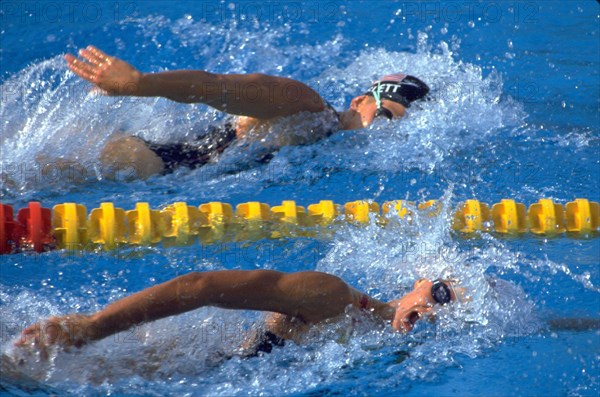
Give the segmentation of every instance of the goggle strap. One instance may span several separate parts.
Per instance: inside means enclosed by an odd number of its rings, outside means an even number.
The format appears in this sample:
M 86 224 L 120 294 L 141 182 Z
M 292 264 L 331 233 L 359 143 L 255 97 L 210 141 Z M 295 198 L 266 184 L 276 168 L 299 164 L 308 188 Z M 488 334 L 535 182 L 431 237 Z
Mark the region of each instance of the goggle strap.
M 381 108 L 380 89 L 380 81 L 378 81 L 377 84 L 377 90 L 375 91 L 373 91 L 373 95 L 376 102 L 376 106 L 378 110 L 379 109 Z

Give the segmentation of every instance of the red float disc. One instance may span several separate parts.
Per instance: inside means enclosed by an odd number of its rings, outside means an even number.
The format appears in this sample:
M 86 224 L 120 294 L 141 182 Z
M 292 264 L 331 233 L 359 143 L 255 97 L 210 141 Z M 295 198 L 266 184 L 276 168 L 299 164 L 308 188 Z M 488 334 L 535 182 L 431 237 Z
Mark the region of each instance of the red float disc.
M 42 242 L 43 234 L 42 209 L 39 202 L 29 202 L 29 212 L 28 233 L 27 237 L 32 245 L 34 250 L 37 252 L 43 252 L 43 240 Z
M 12 207 L 8 206 L 9 205 L 0 204 L 0 254 L 10 253 L 9 240 L 9 222 L 12 222 Z

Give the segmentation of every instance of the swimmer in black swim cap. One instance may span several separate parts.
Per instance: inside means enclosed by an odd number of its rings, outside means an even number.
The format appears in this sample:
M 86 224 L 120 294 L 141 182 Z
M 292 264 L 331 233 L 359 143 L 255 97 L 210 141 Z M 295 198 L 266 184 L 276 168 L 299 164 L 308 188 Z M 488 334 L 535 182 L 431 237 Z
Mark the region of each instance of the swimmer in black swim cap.
M 114 96 L 163 97 L 180 103 L 202 103 L 236 117 L 231 119 L 227 127 L 207 140 L 204 136 L 192 142 L 175 143 L 171 142 L 161 143 L 149 142 L 134 136 L 117 136 L 109 141 L 99 157 L 103 165 L 127 165 L 134 168 L 138 177 L 145 178 L 153 174 L 167 172 L 178 166 L 199 167 L 214 159 L 237 139 L 250 139 L 262 142 L 274 125 L 291 116 L 301 117 L 292 121 L 292 126 L 309 120 L 311 127 L 310 135 L 299 138 L 282 137 L 270 140 L 268 150 L 274 153 L 280 146 L 309 144 L 325 138 L 339 130 L 352 130 L 367 127 L 378 115 L 390 119 L 402 117 L 412 102 L 424 98 L 429 91 L 429 87 L 418 78 L 400 73 L 383 76 L 373 84 L 367 92 L 354 98 L 347 110 L 338 112 L 312 88 L 298 80 L 258 73 L 246 74 L 217 74 L 199 70 L 181 70 L 153 73 L 143 73 L 121 59 L 111 56 L 92 46 L 79 51 L 80 58 L 68 53 L 65 57 L 69 69 L 85 80 L 95 85 L 100 92 Z
M 421 80 L 413 76 L 399 73 L 396 74 L 386 75 L 375 81 L 366 93 L 353 99 L 350 108 L 341 114 L 342 123 L 347 127 L 344 129 L 356 129 L 366 127 L 377 117 L 382 116 L 388 119 L 398 118 L 404 116 L 406 108 L 410 107 L 412 102 L 425 98 L 429 91 L 429 87 Z

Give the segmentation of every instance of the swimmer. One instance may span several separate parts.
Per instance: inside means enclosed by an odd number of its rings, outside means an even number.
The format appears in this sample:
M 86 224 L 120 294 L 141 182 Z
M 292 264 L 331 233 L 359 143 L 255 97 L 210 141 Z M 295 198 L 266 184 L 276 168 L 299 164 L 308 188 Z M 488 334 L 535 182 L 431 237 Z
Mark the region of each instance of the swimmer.
M 194 168 L 204 165 L 220 154 L 238 138 L 248 138 L 261 139 L 269 127 L 285 118 L 300 116 L 291 123 L 312 119 L 309 137 L 277 139 L 270 143 L 272 152 L 285 145 L 309 144 L 325 138 L 339 130 L 352 130 L 367 127 L 378 117 L 394 119 L 403 117 L 411 103 L 424 98 L 429 91 L 429 87 L 416 77 L 398 73 L 381 77 L 363 94 L 353 98 L 347 111 L 338 112 L 313 89 L 297 80 L 256 73 L 250 74 L 215 74 L 198 70 L 183 70 L 153 73 L 142 73 L 124 61 L 109 55 L 92 46 L 79 50 L 80 58 L 68 53 L 65 59 L 70 70 L 83 79 L 93 84 L 103 94 L 113 96 L 162 97 L 181 103 L 202 103 L 233 116 L 222 128 L 214 128 L 195 142 L 161 144 L 150 142 L 134 136 L 117 136 L 107 143 L 99 158 L 103 164 L 124 164 L 133 165 L 139 177 L 144 179 L 152 175 L 168 172 L 179 166 Z M 269 161 L 268 155 L 258 161 Z
M 270 352 L 273 346 L 282 346 L 286 340 L 302 341 L 298 338 L 316 324 L 344 315 L 349 306 L 367 312 L 375 318 L 388 323 L 395 329 L 404 333 L 410 332 L 418 319 L 432 311 L 435 305 L 444 305 L 458 298 L 451 282 L 441 280 L 431 281 L 424 279 L 416 281 L 413 290 L 398 300 L 382 302 L 356 290 L 337 277 L 326 273 L 311 271 L 288 273 L 270 270 L 224 270 L 218 271 L 189 273 L 119 300 L 91 315 L 75 314 L 52 318 L 30 326 L 24 330 L 16 346 L 21 347 L 31 346 L 45 353 L 47 347 L 52 345 L 81 347 L 85 344 L 102 339 L 140 324 L 207 306 L 229 309 L 264 311 L 268 313 L 263 332 L 253 337 L 250 343 L 243 345 L 244 356 L 252 356 L 260 352 Z

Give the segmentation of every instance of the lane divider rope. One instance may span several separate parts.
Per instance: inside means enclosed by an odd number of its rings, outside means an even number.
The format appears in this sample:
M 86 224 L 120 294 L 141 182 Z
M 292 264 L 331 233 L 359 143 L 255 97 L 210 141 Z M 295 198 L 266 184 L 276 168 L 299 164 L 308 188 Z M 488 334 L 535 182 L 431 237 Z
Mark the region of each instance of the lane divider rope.
M 146 246 L 161 243 L 166 246 L 190 245 L 195 243 L 208 244 L 224 241 L 244 241 L 297 236 L 324 237 L 331 233 L 325 227 L 341 222 L 347 222 L 360 225 L 374 221 L 384 226 L 394 217 L 410 223 L 415 215 L 438 216 L 443 210 L 441 202 L 433 200 L 418 204 L 401 200 L 385 202 L 382 206 L 372 201 L 360 200 L 339 205 L 327 199 L 306 208 L 292 201 L 284 201 L 279 205 L 271 207 L 266 203 L 252 202 L 237 204 L 235 212 L 230 204 L 219 202 L 204 203 L 197 207 L 179 201 L 160 210 L 151 209 L 148 203 L 137 203 L 135 209 L 125 211 L 110 202 L 103 203 L 88 214 L 85 205 L 74 203 L 56 204 L 51 211 L 37 202 L 30 202 L 28 207 L 19 209 L 15 218 L 12 206 L 0 203 L 0 254 L 24 251 L 41 252 L 56 249 L 76 249 L 101 246 L 110 250 L 122 245 Z M 563 206 L 548 199 L 542 199 L 526 208 L 524 204 L 507 198 L 491 206 L 474 199 L 460 203 L 454 211 L 452 228 L 460 233 L 493 232 L 501 234 L 522 235 L 526 233 L 553 237 L 565 234 L 569 236 L 598 236 L 600 224 L 599 203 L 579 198 Z

